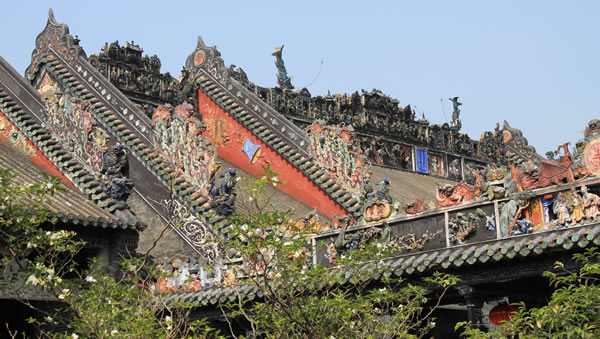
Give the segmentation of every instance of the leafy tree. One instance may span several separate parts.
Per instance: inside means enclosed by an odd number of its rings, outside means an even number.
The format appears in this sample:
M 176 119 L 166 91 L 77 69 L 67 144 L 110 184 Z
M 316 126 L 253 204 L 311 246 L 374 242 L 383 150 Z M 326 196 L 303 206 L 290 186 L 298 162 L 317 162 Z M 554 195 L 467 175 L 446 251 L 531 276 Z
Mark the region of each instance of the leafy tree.
M 555 289 L 548 304 L 542 307 L 528 309 L 524 303 L 518 303 L 519 310 L 512 314 L 511 320 L 501 325 L 500 331 L 486 333 L 465 322 L 457 323 L 456 329 L 463 328 L 463 335 L 472 338 L 600 338 L 600 285 L 598 285 L 600 274 L 600 252 L 594 246 L 583 253 L 574 254 L 573 258 L 582 265 L 578 272 L 567 271 L 563 263 L 559 262 L 555 263 L 555 269 L 563 270 L 560 275 L 549 271 L 542 274 L 550 280 L 550 283 Z
M 329 268 L 311 262 L 313 226 L 297 227 L 286 212 L 265 212 L 269 199 L 265 187 L 281 184 L 276 174 L 266 167 L 264 176 L 256 180 L 247 180 L 247 188 L 256 203 L 257 214 L 232 217 L 232 237 L 219 243 L 227 253 L 232 253 L 235 258 L 244 258 L 246 263 L 239 268 L 246 277 L 238 284 L 252 284 L 259 287 L 263 299 L 249 301 L 239 294 L 237 302 L 221 306 L 233 329 L 233 321 L 246 320 L 255 336 L 276 337 L 421 337 L 435 325 L 430 316 L 444 294 L 459 279 L 445 274 L 435 274 L 424 282 L 427 286 L 408 284 L 400 279 L 386 278 L 388 272 L 382 259 L 395 253 L 396 249 L 383 242 L 366 243 L 336 258 L 337 266 Z M 98 337 L 147 337 L 151 338 L 220 337 L 218 333 L 204 320 L 191 321 L 189 315 L 195 305 L 166 301 L 165 296 L 156 292 L 155 283 L 164 273 L 150 262 L 149 252 L 140 257 L 123 259 L 121 275 L 115 276 L 105 273 L 96 261 L 85 271 L 73 259 L 85 244 L 77 238 L 77 233 L 57 229 L 51 214 L 45 207 L 55 192 L 62 189 L 55 178 L 47 178 L 37 185 L 22 185 L 9 171 L 0 171 L 0 197 L 1 223 L 2 269 L 19 265 L 17 276 L 25 276 L 23 288 L 39 288 L 61 302 L 60 310 L 51 313 L 37 308 L 42 316 L 29 321 L 40 329 L 39 336 L 59 338 Z M 434 298 L 426 287 L 436 287 L 439 294 Z M 165 224 L 165 228 L 173 226 L 174 219 Z M 14 288 L 16 279 L 5 288 Z
M 164 274 L 149 261 L 149 253 L 137 258 L 124 258 L 122 262 L 122 273 L 117 276 L 107 274 L 100 264 L 93 260 L 89 269 L 82 269 L 74 259 L 86 243 L 77 239 L 76 232 L 57 229 L 52 213 L 47 208 L 54 193 L 63 189 L 56 178 L 45 177 L 43 182 L 32 185 L 24 185 L 9 170 L 0 170 L 0 246 L 2 250 L 0 264 L 3 272 L 13 271 L 12 279 L 4 280 L 1 287 L 6 294 L 25 295 L 27 290 L 35 289 L 55 298 L 61 306 L 54 312 L 39 308 L 22 297 L 18 299 L 36 310 L 40 317 L 28 320 L 39 329 L 38 336 L 55 338 L 102 337 L 171 338 L 194 337 L 215 337 L 219 334 L 203 320 L 189 321 L 191 305 L 169 302 L 152 288 L 156 279 Z M 17 332 L 10 332 L 13 337 L 17 337 Z
M 430 292 L 426 287 L 406 283 L 401 279 L 387 278 L 386 265 L 382 259 L 396 253 L 396 249 L 384 242 L 365 243 L 337 258 L 337 266 L 330 268 L 312 262 L 312 252 L 311 239 L 316 225 L 298 226 L 290 220 L 290 214 L 283 212 L 264 212 L 266 205 L 260 201 L 267 198 L 266 187 L 279 184 L 278 175 L 265 166 L 265 175 L 258 180 L 247 180 L 245 190 L 251 193 L 251 200 L 255 201 L 259 213 L 251 215 L 235 215 L 231 219 L 233 225 L 232 237 L 224 245 L 237 256 L 246 259 L 241 273 L 248 278 L 239 284 L 251 284 L 258 287 L 260 299 L 251 301 L 246 300 L 243 295 L 238 295 L 238 300 L 222 306 L 230 322 L 241 319 L 247 320 L 253 336 L 284 338 L 299 337 L 313 338 L 328 337 L 366 338 L 371 337 L 422 337 L 436 324 L 430 316 L 448 288 L 458 281 L 457 277 L 437 273 L 426 280 L 430 287 L 436 286 L 441 293 L 430 303 Z

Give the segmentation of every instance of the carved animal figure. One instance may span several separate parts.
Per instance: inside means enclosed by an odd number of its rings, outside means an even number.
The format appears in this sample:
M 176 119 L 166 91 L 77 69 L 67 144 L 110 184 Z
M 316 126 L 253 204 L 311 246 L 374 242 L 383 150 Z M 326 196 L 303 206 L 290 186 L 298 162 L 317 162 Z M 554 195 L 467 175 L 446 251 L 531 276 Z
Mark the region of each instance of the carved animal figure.
M 222 178 L 220 185 L 213 186 L 210 192 L 210 196 L 212 199 L 212 206 L 219 215 L 224 216 L 231 215 L 234 211 L 234 206 L 236 194 L 235 190 L 236 180 L 236 176 L 237 174 L 235 169 L 229 169 L 221 174 L 219 178 Z
M 423 210 L 424 208 L 424 201 L 422 200 L 411 200 L 404 205 L 404 212 L 408 214 L 415 214 Z
M 455 185 L 447 184 L 442 186 L 438 186 L 436 194 L 438 205 L 440 207 L 454 206 L 466 201 L 472 200 L 472 192 L 470 187 L 465 184 L 461 184 Z
M 519 167 L 509 161 L 512 176 L 520 191 L 544 187 L 554 184 L 561 184 L 565 179 L 569 182 L 573 182 L 574 178 L 571 166 L 573 163 L 573 158 L 568 149 L 569 142 L 559 146 L 558 150 L 563 149 L 564 154 L 563 158 L 560 162 L 549 160 L 542 160 L 539 166 L 530 158 Z

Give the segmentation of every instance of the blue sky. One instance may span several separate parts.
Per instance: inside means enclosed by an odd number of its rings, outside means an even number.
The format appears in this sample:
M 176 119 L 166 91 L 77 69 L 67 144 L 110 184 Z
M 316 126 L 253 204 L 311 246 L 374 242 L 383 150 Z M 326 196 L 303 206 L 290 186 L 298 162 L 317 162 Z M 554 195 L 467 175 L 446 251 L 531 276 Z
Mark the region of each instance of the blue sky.
M 401 105 L 409 104 L 432 123 L 443 123 L 451 118 L 452 105 L 447 98 L 460 96 L 463 131 L 475 139 L 483 132 L 506 120 L 514 127 L 520 128 L 541 155 L 567 140 L 573 144 L 580 139 L 589 119 L 600 118 L 598 98 L 600 91 L 600 1 L 403 1 L 196 1 L 142 1 L 90 1 L 11 1 L 3 6 L 3 18 L 0 23 L 4 41 L 0 54 L 22 74 L 29 64 L 36 37 L 46 24 L 48 7 L 52 7 L 57 21 L 68 24 L 72 35 L 78 35 L 88 55 L 98 52 L 105 42 L 135 40 L 149 55 L 158 54 L 164 70 L 178 76 L 186 58 L 195 48 L 197 36 L 201 35 L 207 44 L 217 46 L 226 64 L 234 64 L 243 68 L 252 82 L 264 86 L 274 86 L 276 82 L 274 59 L 270 54 L 277 45 L 285 44 L 284 59 L 296 89 L 307 85 L 313 96 L 375 88 L 399 100 Z

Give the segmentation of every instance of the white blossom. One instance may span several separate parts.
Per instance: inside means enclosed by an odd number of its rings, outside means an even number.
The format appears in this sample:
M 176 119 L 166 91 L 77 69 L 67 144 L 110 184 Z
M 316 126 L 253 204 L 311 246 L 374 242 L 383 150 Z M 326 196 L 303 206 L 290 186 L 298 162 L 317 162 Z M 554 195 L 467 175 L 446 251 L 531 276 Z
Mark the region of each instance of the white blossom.
M 85 279 L 86 282 L 92 283 L 96 282 L 96 279 L 92 276 L 87 276 Z
M 78 339 L 80 337 L 75 333 L 74 333 L 70 336 L 74 339 Z
M 34 285 L 34 286 L 38 284 L 38 280 L 35 276 L 35 274 L 34 276 L 33 274 L 29 276 L 26 281 L 26 284 Z
M 114 335 L 118 334 L 118 330 L 117 329 L 113 329 L 110 333 L 113 337 Z

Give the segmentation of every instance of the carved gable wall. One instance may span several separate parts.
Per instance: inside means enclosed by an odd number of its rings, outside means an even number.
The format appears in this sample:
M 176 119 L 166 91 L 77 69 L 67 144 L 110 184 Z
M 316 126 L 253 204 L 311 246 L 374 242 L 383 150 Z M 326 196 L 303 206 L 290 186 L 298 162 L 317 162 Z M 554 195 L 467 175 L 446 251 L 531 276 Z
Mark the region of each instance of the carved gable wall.
M 218 149 L 219 156 L 254 176 L 260 176 L 264 173 L 262 167 L 270 164 L 273 171 L 279 173 L 279 180 L 286 183 L 277 188 L 301 201 L 312 208 L 317 208 L 320 212 L 329 217 L 333 217 L 334 212 L 343 216 L 348 213 L 316 184 L 286 159 L 262 141 L 236 120 L 225 112 L 219 105 L 214 102 L 202 91 L 198 89 L 198 109 L 207 127 L 205 134 Z
M 46 106 L 46 112 L 43 112 L 46 126 L 59 141 L 83 164 L 93 173 L 100 173 L 102 166 L 102 157 L 107 150 L 110 138 L 106 132 L 99 124 L 89 111 L 89 102 L 73 97 L 58 84 L 47 72 L 36 88 L 40 94 L 42 100 Z

